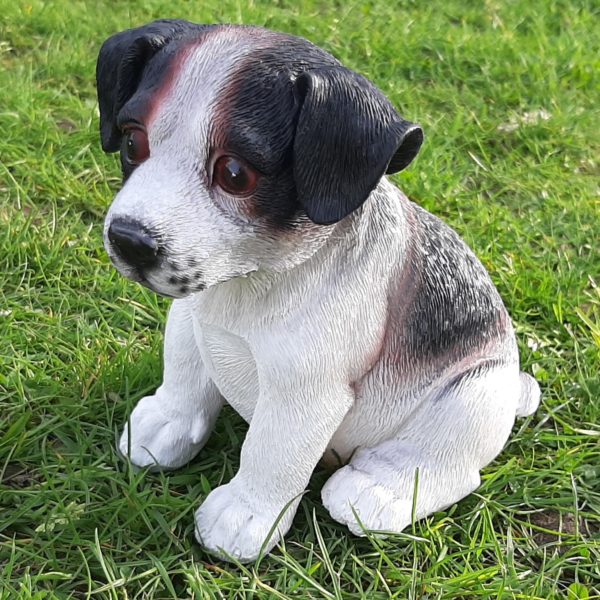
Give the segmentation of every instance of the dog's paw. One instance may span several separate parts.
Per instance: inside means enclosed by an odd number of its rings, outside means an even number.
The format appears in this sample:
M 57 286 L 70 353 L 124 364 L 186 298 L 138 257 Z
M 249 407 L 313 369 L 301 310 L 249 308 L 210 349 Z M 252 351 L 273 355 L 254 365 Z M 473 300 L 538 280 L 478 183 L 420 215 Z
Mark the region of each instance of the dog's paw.
M 211 552 L 226 560 L 231 560 L 231 556 L 241 562 L 253 562 L 259 555 L 262 547 L 265 553 L 270 551 L 289 529 L 295 511 L 290 506 L 278 522 L 280 511 L 270 509 L 264 506 L 254 506 L 238 493 L 234 481 L 219 487 L 209 494 L 195 515 L 195 534 L 199 543 Z M 271 530 L 277 521 L 277 526 L 269 536 Z
M 406 498 L 399 498 L 392 490 L 373 479 L 369 473 L 357 469 L 350 464 L 335 472 L 326 483 L 322 490 L 322 500 L 324 505 L 330 513 L 333 519 L 347 526 L 354 535 L 365 536 L 364 530 L 377 531 L 400 532 L 411 523 L 412 499 L 408 493 Z
M 192 416 L 180 414 L 166 414 L 161 407 L 169 404 L 167 399 L 155 395 L 142 398 L 134 409 L 120 439 L 119 450 L 122 455 L 128 457 L 135 466 L 174 469 L 184 465 L 196 455 L 204 444 L 210 432 L 210 427 L 203 418 L 200 410 Z

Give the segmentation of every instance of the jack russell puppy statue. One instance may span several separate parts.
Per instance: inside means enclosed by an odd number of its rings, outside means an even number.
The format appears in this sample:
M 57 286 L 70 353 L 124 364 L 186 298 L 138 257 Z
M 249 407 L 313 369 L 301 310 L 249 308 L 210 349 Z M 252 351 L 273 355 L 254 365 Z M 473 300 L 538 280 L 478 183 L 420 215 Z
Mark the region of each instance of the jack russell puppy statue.
M 480 486 L 479 471 L 501 452 L 517 416 L 531 415 L 539 403 L 539 387 L 533 378 L 519 371 L 518 350 L 510 318 L 484 267 L 452 229 L 405 197 L 384 175 L 402 170 L 415 158 L 423 139 L 422 127 L 404 120 L 373 83 L 341 65 L 334 57 L 303 39 L 254 27 L 194 24 L 178 20 L 163 20 L 113 35 L 103 44 L 96 68 L 103 150 L 120 153 L 124 182 L 105 219 L 105 246 L 121 274 L 173 300 L 167 321 L 162 386 L 135 406 L 118 448 L 134 465 L 172 469 L 187 464 L 204 446 L 225 401 L 249 423 L 236 476 L 209 494 L 195 514 L 196 539 L 208 550 L 224 558 L 251 561 L 272 548 L 288 530 L 313 470 L 320 460 L 336 469 L 322 489 L 322 499 L 331 516 L 359 536 L 366 530 L 400 532 L 411 523 L 414 494 L 417 520 L 456 502 Z

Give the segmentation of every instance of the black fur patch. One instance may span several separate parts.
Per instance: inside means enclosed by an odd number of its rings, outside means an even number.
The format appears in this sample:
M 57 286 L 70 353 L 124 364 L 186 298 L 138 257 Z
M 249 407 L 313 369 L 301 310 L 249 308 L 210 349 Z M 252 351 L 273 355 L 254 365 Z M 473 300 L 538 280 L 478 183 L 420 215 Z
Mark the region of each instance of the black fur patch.
M 272 225 L 287 227 L 294 224 L 302 211 L 317 224 L 329 224 L 339 221 L 362 204 L 385 172 L 395 172 L 407 166 L 417 153 L 423 138 L 421 128 L 402 119 L 382 93 L 368 80 L 344 67 L 331 55 L 303 39 L 259 30 L 262 36 L 255 50 L 231 77 L 217 107 L 217 114 L 211 134 L 212 148 L 240 155 L 264 175 L 252 199 L 254 216 L 267 218 Z
M 405 369 L 418 357 L 427 365 L 434 365 L 441 370 L 481 351 L 488 343 L 492 344 L 506 338 L 506 332 L 512 327 L 500 296 L 483 266 L 473 253 L 453 230 L 436 217 L 416 205 L 410 204 L 414 212 L 410 221 L 411 245 L 400 284 L 401 289 L 393 292 L 390 300 L 389 345 L 385 352 L 387 359 Z
M 299 104 L 294 92 L 294 80 L 302 72 L 325 65 L 335 65 L 340 64 L 332 56 L 304 39 L 260 30 L 266 35 L 264 42 L 266 47 L 258 49 L 250 55 L 230 78 L 216 108 L 216 114 L 211 133 L 211 145 L 213 149 L 224 149 L 240 156 L 263 174 L 252 198 L 255 217 L 265 217 L 271 226 L 292 227 L 301 209 L 298 203 L 293 171 L 292 154 Z

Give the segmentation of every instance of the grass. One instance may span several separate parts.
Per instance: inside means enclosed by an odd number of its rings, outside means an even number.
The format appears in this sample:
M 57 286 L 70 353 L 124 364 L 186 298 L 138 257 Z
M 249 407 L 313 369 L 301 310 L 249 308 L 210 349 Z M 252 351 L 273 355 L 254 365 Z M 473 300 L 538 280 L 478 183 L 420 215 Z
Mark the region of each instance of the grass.
M 397 0 L 254 0 L 53 2 L 0 0 L 0 591 L 3 599 L 98 598 L 450 598 L 600 598 L 600 235 L 598 107 L 599 44 L 597 3 L 580 0 L 525 1 Z M 168 302 L 121 278 L 109 264 L 101 243 L 102 218 L 120 182 L 117 160 L 100 152 L 93 78 L 98 47 L 108 34 L 166 15 L 198 21 L 254 23 L 302 35 L 327 48 L 347 64 L 375 80 L 407 117 L 424 125 L 428 141 L 414 165 L 397 180 L 409 196 L 453 225 L 475 250 L 490 271 L 516 324 L 524 369 L 535 374 L 543 387 L 543 404 L 533 417 L 518 421 L 504 453 L 484 471 L 482 488 L 450 509 L 415 524 L 412 531 L 382 540 L 356 538 L 330 518 L 318 499 L 326 474 L 317 470 L 283 548 L 248 568 L 213 561 L 193 540 L 192 513 L 209 491 L 234 475 L 246 427 L 233 411 L 225 411 L 206 447 L 191 465 L 169 475 L 132 471 L 115 454 L 115 437 L 135 401 L 160 383 L 162 332 Z

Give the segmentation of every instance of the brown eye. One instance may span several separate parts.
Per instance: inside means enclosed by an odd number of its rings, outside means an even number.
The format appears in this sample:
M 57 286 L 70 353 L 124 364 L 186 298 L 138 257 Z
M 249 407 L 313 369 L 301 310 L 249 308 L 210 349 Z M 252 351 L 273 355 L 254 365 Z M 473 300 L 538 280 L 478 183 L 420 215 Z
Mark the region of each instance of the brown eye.
M 251 194 L 255 189 L 258 181 L 259 175 L 256 171 L 239 159 L 235 157 L 226 155 L 218 158 L 214 166 L 212 182 L 217 185 L 224 191 L 229 194 L 236 196 L 243 196 Z
M 150 153 L 149 148 L 148 136 L 144 130 L 137 128 L 131 128 L 126 130 L 123 140 L 123 153 L 128 163 L 132 165 L 138 165 L 143 162 L 148 158 Z

